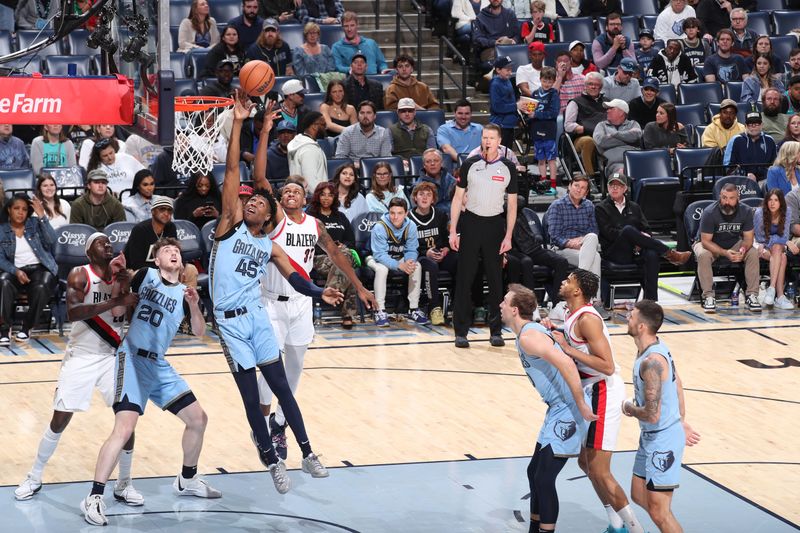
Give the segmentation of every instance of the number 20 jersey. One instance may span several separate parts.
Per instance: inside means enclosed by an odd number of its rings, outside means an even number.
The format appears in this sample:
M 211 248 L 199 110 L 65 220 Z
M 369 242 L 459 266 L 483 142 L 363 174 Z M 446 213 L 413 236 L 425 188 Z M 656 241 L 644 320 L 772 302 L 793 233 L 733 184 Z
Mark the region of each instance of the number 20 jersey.
M 215 314 L 244 307 L 259 305 L 260 299 L 260 279 L 264 275 L 271 256 L 272 242 L 267 236 L 255 237 L 242 221 L 225 234 L 215 240 L 211 256 L 209 273 L 210 277 L 211 295 Z
M 162 359 L 187 314 L 188 308 L 184 304 L 184 293 L 186 286 L 180 283 L 170 284 L 164 282 L 157 268 L 147 268 L 143 276 L 140 272 L 133 278 L 132 289 L 139 295 L 139 300 L 130 321 L 130 326 L 124 341 L 129 351 L 136 350 L 143 350 L 157 355 Z

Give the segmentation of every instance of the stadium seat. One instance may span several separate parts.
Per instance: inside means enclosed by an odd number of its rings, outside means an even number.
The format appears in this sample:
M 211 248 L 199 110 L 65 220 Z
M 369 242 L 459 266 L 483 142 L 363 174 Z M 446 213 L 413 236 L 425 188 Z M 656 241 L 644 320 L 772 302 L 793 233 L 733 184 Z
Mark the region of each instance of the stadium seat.
M 569 43 L 562 42 L 558 42 L 554 43 L 545 43 L 545 64 L 555 64 L 555 60 L 558 55 L 562 52 L 568 52 Z
M 772 44 L 772 48 L 774 55 L 783 61 L 788 62 L 791 50 L 798 47 L 798 40 L 795 34 L 789 34 L 791 35 L 770 36 L 770 40 Z
M 186 77 L 191 78 L 198 79 L 205 69 L 206 62 L 208 53 L 208 49 L 196 48 L 186 54 L 186 67 L 185 71 Z
M 703 166 L 711 155 L 714 148 L 679 148 L 675 150 L 675 157 L 678 174 L 682 179 L 687 178 L 696 173 L 691 169 L 697 169 Z
M 658 15 L 656 14 L 647 14 L 641 16 L 641 21 L 642 27 L 647 29 L 654 30 Z
M 15 192 L 27 193 L 33 191 L 35 184 L 34 172 L 30 169 L 13 169 L 11 170 L 0 170 L 0 182 L 3 186 L 6 198 L 10 198 Z
M 362 179 L 369 183 L 375 166 L 380 162 L 387 162 L 391 168 L 392 174 L 395 179 L 400 176 L 404 176 L 408 174 L 404 169 L 402 158 L 395 156 L 391 156 L 389 157 L 378 157 L 362 158 L 360 161 L 360 170 Z
M 800 11 L 794 10 L 778 10 L 772 12 L 772 18 L 775 29 L 775 35 L 788 35 L 793 30 L 800 27 Z M 771 35 L 771 32 L 766 33 Z
M 719 199 L 720 192 L 725 184 L 733 183 L 737 188 L 739 192 L 740 198 L 747 198 L 752 197 L 759 198 L 763 198 L 762 192 L 757 182 L 754 181 L 745 176 L 724 176 L 716 180 L 713 187 L 713 199 L 715 200 Z
M 592 17 L 577 17 L 573 18 L 558 18 L 557 23 L 558 33 L 562 42 L 570 42 L 577 40 L 584 42 L 592 42 L 596 36 L 594 21 Z
M 333 25 L 328 25 L 324 24 L 320 25 L 321 33 L 320 38 L 320 42 L 330 47 L 332 47 L 334 43 L 340 40 L 344 37 L 344 32 L 341 26 L 337 24 Z
M 660 11 L 655 1 L 653 0 L 622 0 L 621 4 L 623 13 L 643 15 L 658 15 Z
M 59 76 L 65 76 L 69 75 L 69 65 L 74 63 L 76 70 L 75 75 L 80 76 L 87 76 L 92 74 L 90 64 L 91 66 L 90 56 L 84 55 L 51 55 L 45 57 L 45 69 L 48 75 Z
M 634 182 L 639 178 L 660 177 L 674 176 L 671 159 L 668 150 L 664 149 L 656 150 L 630 150 L 624 153 L 625 175 Z
M 770 12 L 778 10 L 782 10 L 786 9 L 786 5 L 784 0 L 758 0 L 758 6 L 759 10 L 764 11 Z
M 673 207 L 676 195 L 681 187 L 679 177 L 654 177 L 637 179 L 634 183 L 632 199 L 639 204 L 645 217 L 652 228 L 657 230 L 666 231 L 674 229 L 675 225 L 675 218 Z
M 702 138 L 705 130 L 707 126 L 703 125 L 698 125 L 694 127 L 695 142 L 695 146 L 702 147 Z
M 175 79 L 175 96 L 193 96 L 198 94 L 197 84 L 195 78 L 187 78 L 183 79 Z
M 376 117 L 375 124 L 381 126 L 385 128 L 389 128 L 393 124 L 397 123 L 398 119 L 396 111 L 377 111 Z
M 300 24 L 280 24 L 280 35 L 282 40 L 288 45 L 290 49 L 294 50 L 295 48 L 302 47 L 304 41 L 303 32 L 303 26 Z
M 96 232 L 95 228 L 91 226 L 83 224 L 66 224 L 56 230 L 57 238 L 53 254 L 57 264 L 59 265 L 59 279 L 65 280 L 70 270 L 74 267 L 86 264 L 87 260 L 85 248 L 85 244 L 86 240 L 91 234 Z
M 738 102 L 741 100 L 741 96 L 743 84 L 743 82 L 730 81 L 725 84 L 725 88 L 727 95 L 726 97 Z
M 178 239 L 181 243 L 181 254 L 184 261 L 190 261 L 202 258 L 205 248 L 203 244 L 200 231 L 194 223 L 190 221 L 177 219 L 173 221 L 176 226 Z
M 710 102 L 720 102 L 723 97 L 722 88 L 720 83 L 714 82 L 712 83 L 698 83 L 690 84 L 684 83 L 679 85 L 678 92 L 681 104 L 685 105 L 699 103 L 704 105 Z
M 3 56 L 12 53 L 13 49 L 12 40 L 10 32 L 4 30 L 0 32 L 0 56 Z
M 666 83 L 660 85 L 659 90 L 658 97 L 659 97 L 670 103 L 675 104 L 677 103 L 677 97 L 675 88 L 672 84 Z
M 169 4 L 169 26 L 179 26 L 183 19 L 188 18 L 191 2 L 189 2 L 178 0 L 171 0 Z
M 315 77 L 310 75 L 305 75 L 307 76 L 303 76 L 303 80 L 307 93 L 324 93 L 321 88 Z
M 746 197 L 740 198 L 740 202 L 745 205 L 754 209 L 763 206 L 764 199 L 759 197 L 753 196 Z
M 430 127 L 435 135 L 438 129 L 445 121 L 445 114 L 443 110 L 418 110 L 416 113 L 416 119 Z
M 218 220 L 211 220 L 205 224 L 201 229 L 201 238 L 204 248 L 206 255 L 209 256 L 212 250 L 214 242 L 214 236 Z M 208 265 L 208 256 L 205 261 Z
M 393 74 L 373 74 L 366 77 L 371 80 L 380 82 L 382 86 L 384 91 L 386 91 L 395 75 Z
M 770 19 L 769 13 L 765 11 L 752 11 L 747 14 L 748 18 L 747 23 L 747 28 L 754 31 L 759 35 L 772 35 Z M 784 34 L 780 33 L 778 34 L 782 35 Z
M 693 243 L 698 237 L 701 216 L 706 207 L 714 203 L 714 200 L 708 199 L 692 202 L 685 210 L 683 216 L 687 237 L 690 243 Z
M 507 56 L 511 58 L 515 71 L 518 66 L 530 64 L 527 44 L 516 44 L 514 45 L 499 45 L 495 47 L 496 55 L 498 57 L 502 57 Z
M 691 124 L 707 124 L 708 122 L 705 116 L 705 104 L 697 103 L 690 104 L 676 105 L 676 112 L 678 121 L 684 124 L 690 123 Z
M 321 138 L 317 139 L 317 143 L 319 144 L 323 151 L 327 159 L 333 157 L 335 153 L 335 149 L 336 137 L 328 137 L 326 138 Z
M 305 107 L 312 111 L 319 111 L 320 106 L 324 101 L 325 93 L 307 93 L 304 98 L 304 103 Z
M 242 5 L 240 0 L 215 0 L 209 2 L 210 16 L 214 18 L 219 25 L 225 25 L 232 19 L 241 15 Z
M 33 44 L 41 42 L 46 40 L 53 36 L 53 30 L 49 29 L 45 29 L 43 30 L 19 30 L 17 33 L 17 41 L 18 49 L 21 50 L 27 48 Z M 35 52 L 40 56 L 45 57 L 49 55 L 62 55 L 62 50 L 61 45 L 57 42 Z
M 218 186 L 221 187 L 223 183 L 224 179 L 225 169 L 225 163 L 215 163 L 212 168 L 211 174 L 213 175 Z M 249 181 L 250 177 L 249 169 L 246 163 L 242 161 L 239 165 L 240 169 L 240 181 L 243 182 Z
M 180 52 L 170 52 L 170 60 L 169 67 L 173 72 L 175 80 L 182 79 L 192 77 L 187 74 L 186 70 L 187 64 L 187 54 Z
M 122 252 L 129 239 L 131 231 L 136 224 L 136 222 L 126 222 L 117 222 L 109 224 L 103 231 L 108 237 L 114 251 L 115 255 Z
M 638 41 L 638 37 L 640 26 L 640 21 L 639 16 L 631 15 L 622 16 L 623 29 L 622 33 L 634 42 Z M 600 32 L 604 32 L 606 27 L 606 17 L 597 17 L 597 21 Z

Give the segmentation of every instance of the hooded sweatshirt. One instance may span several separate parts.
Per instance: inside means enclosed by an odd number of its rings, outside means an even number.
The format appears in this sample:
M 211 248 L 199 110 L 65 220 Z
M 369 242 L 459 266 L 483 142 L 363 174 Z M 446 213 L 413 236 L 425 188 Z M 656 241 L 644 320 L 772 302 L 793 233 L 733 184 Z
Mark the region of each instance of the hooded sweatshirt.
M 734 137 L 728 144 L 725 151 L 723 162 L 724 165 L 748 164 L 762 164 L 762 166 L 752 167 L 745 167 L 741 169 L 743 174 L 752 173 L 760 180 L 766 178 L 767 169 L 774 161 L 777 155 L 776 143 L 772 137 L 762 133 L 757 139 L 753 139 L 745 132 Z
M 308 186 L 308 191 L 314 191 L 319 183 L 328 181 L 327 162 L 326 156 L 318 143 L 306 134 L 301 134 L 294 137 L 287 145 L 289 170 L 289 174 L 297 174 L 304 177 Z
M 745 126 L 735 120 L 730 129 L 725 129 L 721 123 L 719 114 L 713 116 L 711 123 L 705 130 L 702 137 L 702 146 L 718 148 L 724 150 L 730 140 L 736 135 L 745 132 Z
M 508 37 L 515 40 L 515 42 L 519 42 L 519 23 L 515 14 L 512 10 L 504 8 L 497 14 L 493 13 L 489 5 L 480 11 L 474 24 L 473 28 L 473 40 L 478 50 L 495 47 L 497 39 L 502 36 Z
M 394 76 L 384 96 L 384 108 L 387 110 L 397 110 L 398 101 L 402 98 L 412 98 L 416 104 L 428 110 L 440 108 L 440 104 L 433 95 L 429 87 L 425 83 L 420 81 L 413 75 L 406 81 L 401 80 L 398 76 Z
M 667 57 L 664 50 L 661 49 L 650 65 L 650 71 L 649 75 L 657 78 L 661 84 L 670 83 L 676 88 L 682 83 L 694 83 L 697 79 L 697 74 L 692 64 L 692 61 L 681 52 L 672 62 Z
M 410 220 L 406 218 L 400 228 L 396 228 L 391 222 L 387 212 L 373 227 L 370 236 L 371 242 L 370 246 L 374 259 L 379 263 L 384 265 L 390 269 L 397 270 L 400 260 L 418 260 L 418 234 L 416 225 Z
M 121 203 L 108 192 L 107 192 L 100 205 L 94 205 L 90 200 L 90 193 L 86 192 L 80 197 L 72 203 L 72 207 L 70 215 L 70 224 L 78 223 L 91 225 L 100 232 L 108 225 L 114 222 L 121 222 L 126 220 L 125 212 Z

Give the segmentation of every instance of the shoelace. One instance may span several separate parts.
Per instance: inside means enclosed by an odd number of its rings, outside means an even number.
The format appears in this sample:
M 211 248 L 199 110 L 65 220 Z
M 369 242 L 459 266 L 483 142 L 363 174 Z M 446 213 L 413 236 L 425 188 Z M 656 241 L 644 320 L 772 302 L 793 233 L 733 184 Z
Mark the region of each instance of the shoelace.
M 305 458 L 307 462 L 311 463 L 312 469 L 315 470 L 322 470 L 326 468 L 322 465 L 318 455 L 312 454 Z
M 278 434 L 273 434 L 272 439 L 273 443 L 275 447 L 287 447 L 287 442 L 285 433 L 282 433 Z
M 281 468 L 280 462 L 276 463 L 276 467 L 272 471 L 274 479 L 277 483 L 282 484 L 288 480 L 288 476 L 286 470 L 283 468 Z

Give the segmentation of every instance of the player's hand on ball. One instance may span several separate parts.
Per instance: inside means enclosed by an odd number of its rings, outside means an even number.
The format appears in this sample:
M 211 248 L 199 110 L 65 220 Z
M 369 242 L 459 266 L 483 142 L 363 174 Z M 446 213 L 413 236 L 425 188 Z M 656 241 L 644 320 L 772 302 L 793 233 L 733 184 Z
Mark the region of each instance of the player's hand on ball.
M 251 111 L 254 104 L 248 95 L 243 90 L 237 90 L 235 100 L 233 112 L 234 112 L 234 119 L 242 121 L 250 117 Z
M 627 416 L 632 416 L 632 412 L 628 410 L 635 406 L 635 401 L 631 398 L 627 398 L 629 399 L 624 400 L 622 404 L 622 413 Z
M 322 299 L 327 303 L 334 306 L 340 304 L 343 300 L 343 293 L 331 287 L 326 287 L 323 292 Z
M 682 420 L 682 424 L 685 432 L 686 443 L 687 446 L 693 446 L 699 443 L 701 438 L 700 434 L 696 431 L 686 422 Z
M 192 287 L 186 287 L 184 293 L 186 301 L 191 304 L 197 304 L 200 298 L 198 293 L 196 289 Z

